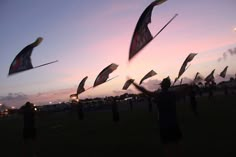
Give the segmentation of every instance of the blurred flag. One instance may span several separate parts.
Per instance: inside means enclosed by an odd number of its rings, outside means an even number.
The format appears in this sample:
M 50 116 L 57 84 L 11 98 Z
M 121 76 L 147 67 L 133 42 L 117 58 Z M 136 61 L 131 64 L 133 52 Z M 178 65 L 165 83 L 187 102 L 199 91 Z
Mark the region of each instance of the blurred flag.
M 199 82 L 199 81 L 203 80 L 203 77 L 199 74 L 201 73 L 197 72 L 194 78 L 193 83 Z
M 141 15 L 137 23 L 132 37 L 129 53 L 129 60 L 130 60 L 144 47 L 153 39 L 153 37 L 147 25 L 150 23 L 151 23 L 151 16 L 153 8 L 157 5 L 159 5 L 166 1 L 167 0 L 155 0 L 157 1 L 153 1 L 144 11 Z
M 43 39 L 44 38 L 40 37 L 36 39 L 36 41 L 22 49 L 17 55 L 14 59 L 10 66 L 9 72 L 8 75 L 11 75 L 20 72 L 32 69 L 35 68 L 33 69 L 40 67 L 57 62 L 58 62 L 57 60 L 34 67 L 33 66 L 31 62 L 31 56 L 33 49 L 41 43 Z
M 197 54 L 198 53 L 190 53 L 185 60 L 182 65 L 179 71 L 178 77 L 176 78 L 173 84 L 177 81 L 188 68 L 190 65 L 187 67 L 188 62 L 192 61 L 193 59 Z
M 86 80 L 87 80 L 88 76 L 87 76 L 83 78 L 79 85 L 77 89 L 77 94 L 79 94 L 85 91 L 84 85 Z
M 129 89 L 128 88 L 131 84 L 132 83 L 134 82 L 134 79 L 130 79 L 126 81 L 122 89 L 125 90 Z
M 214 76 L 215 68 L 205 79 L 206 82 L 209 82 L 214 81 Z
M 97 86 L 105 82 L 107 82 L 105 81 L 109 78 L 109 74 L 113 72 L 113 71 L 117 69 L 118 65 L 114 63 L 111 64 L 102 70 L 97 77 L 94 83 L 93 87 Z
M 155 71 L 152 70 L 146 74 L 141 80 L 139 84 L 140 85 L 144 80 L 157 74 Z
M 225 78 L 228 66 L 226 66 L 222 72 L 220 74 L 221 77 L 224 78 Z
M 185 60 L 182 65 L 179 72 L 178 77 L 178 78 L 186 71 L 188 67 L 186 69 L 186 67 L 188 63 L 189 62 L 193 60 L 193 58 L 198 54 L 196 53 L 190 53 Z
M 31 62 L 31 55 L 34 48 L 34 47 L 38 46 L 42 41 L 44 39 L 40 37 L 36 39 L 36 41 L 22 49 L 18 55 L 16 56 L 11 64 L 9 71 L 9 72 L 8 76 L 9 75 L 20 72 L 34 68 L 33 67 L 33 66 Z

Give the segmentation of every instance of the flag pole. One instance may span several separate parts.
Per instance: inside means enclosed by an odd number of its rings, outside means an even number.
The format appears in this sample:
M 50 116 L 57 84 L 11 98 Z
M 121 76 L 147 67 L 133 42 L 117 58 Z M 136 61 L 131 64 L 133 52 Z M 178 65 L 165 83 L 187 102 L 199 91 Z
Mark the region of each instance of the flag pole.
M 92 86 L 88 88 L 84 91 L 84 92 L 88 90 L 93 88 L 93 86 Z
M 119 76 L 120 75 L 117 75 L 112 78 L 107 80 L 106 82 L 110 81 Z M 104 81 L 104 83 L 105 83 L 105 82 Z
M 57 60 L 55 61 L 54 61 L 47 63 L 34 67 L 33 66 L 34 69 L 37 68 L 47 65 L 57 62 L 59 61 Z
M 164 30 L 167 25 L 169 25 L 169 23 L 173 21 L 177 16 L 179 14 L 175 14 L 165 25 L 161 28 L 161 30 L 159 30 L 159 31 L 153 38 L 153 39 L 159 34 L 163 31 L 162 30 Z

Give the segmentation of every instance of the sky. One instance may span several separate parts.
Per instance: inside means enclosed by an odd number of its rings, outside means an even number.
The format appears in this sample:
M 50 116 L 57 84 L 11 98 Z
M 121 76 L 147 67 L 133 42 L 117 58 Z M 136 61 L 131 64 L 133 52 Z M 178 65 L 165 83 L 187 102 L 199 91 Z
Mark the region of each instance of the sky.
M 196 1 L 182 0 L 169 0 L 158 6 L 154 7 L 152 14 L 152 21 L 148 26 L 154 36 L 177 12 L 178 15 L 163 31 L 128 63 L 128 53 L 131 40 L 137 22 L 144 9 L 153 1 L 149 0 L 81 0 L 42 0 L 38 1 L 30 0 L 0 0 L 0 64 L 0 104 L 17 107 L 23 105 L 26 101 L 30 101 L 38 105 L 61 102 L 69 100 L 69 95 L 76 92 L 78 84 L 85 76 L 89 76 L 85 84 L 86 89 L 92 86 L 97 76 L 104 68 L 112 63 L 119 64 L 117 70 L 110 74 L 110 78 L 117 76 L 116 78 L 95 88 L 91 88 L 80 95 L 80 99 L 119 95 L 128 92 L 136 92 L 132 86 L 128 91 L 123 91 L 122 88 L 128 77 L 133 78 L 137 83 L 147 73 L 152 69 L 158 74 L 144 81 L 144 86 L 148 87 L 148 84 L 154 84 L 158 88 L 155 82 L 169 76 L 172 80 L 177 76 L 181 65 L 189 53 L 197 53 L 190 66 L 187 71 L 183 74 L 183 77 L 192 79 L 197 72 L 204 76 L 208 75 L 213 69 L 216 69 L 215 75 L 219 75 L 225 66 L 229 66 L 227 74 L 232 75 L 236 74 L 236 55 L 230 55 L 229 49 L 236 49 L 236 13 L 235 8 L 236 4 L 236 0 L 200 0 Z M 34 48 L 31 58 L 33 66 L 36 66 L 56 60 L 60 61 L 59 62 L 13 75 L 8 77 L 9 67 L 15 56 L 27 45 L 35 41 L 39 37 L 43 37 L 43 42 L 38 46 Z

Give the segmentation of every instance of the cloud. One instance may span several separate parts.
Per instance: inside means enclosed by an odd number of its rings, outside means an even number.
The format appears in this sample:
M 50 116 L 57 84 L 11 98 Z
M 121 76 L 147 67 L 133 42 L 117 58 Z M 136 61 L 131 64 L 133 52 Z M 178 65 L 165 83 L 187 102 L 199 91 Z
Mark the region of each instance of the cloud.
M 147 81 L 142 83 L 142 86 L 149 90 L 153 91 L 157 90 L 160 86 L 159 84 L 161 83 L 161 80 L 155 79 L 153 80 L 151 79 Z
M 8 106 L 12 106 L 19 105 L 17 106 L 21 105 L 20 106 L 24 104 L 25 102 L 29 100 L 29 96 L 23 93 L 8 93 L 8 95 L 6 96 L 1 96 L 0 99 L 0 103 L 5 104 Z
M 232 56 L 236 55 L 236 48 L 232 49 L 228 49 L 228 51 L 224 52 L 222 56 L 217 59 L 218 62 L 220 62 L 227 59 L 229 55 Z

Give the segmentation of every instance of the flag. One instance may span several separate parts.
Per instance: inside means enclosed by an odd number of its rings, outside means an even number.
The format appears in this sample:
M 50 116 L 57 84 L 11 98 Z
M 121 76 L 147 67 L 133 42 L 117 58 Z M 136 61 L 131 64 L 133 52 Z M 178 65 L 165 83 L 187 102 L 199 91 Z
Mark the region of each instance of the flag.
M 157 1 L 153 1 L 144 11 L 141 15 L 137 23 L 133 34 L 129 51 L 129 60 L 130 60 L 144 47 L 153 39 L 153 37 L 148 27 L 148 24 L 151 23 L 151 16 L 153 8 L 157 5 L 159 5 L 165 2 L 167 0 L 155 0 Z
M 205 79 L 206 82 L 209 82 L 214 81 L 214 76 L 215 68 Z
M 97 86 L 105 82 L 107 82 L 105 81 L 109 78 L 109 74 L 113 72 L 113 71 L 117 69 L 118 65 L 114 63 L 111 64 L 102 70 L 97 77 L 94 83 L 93 87 Z
M 186 67 L 188 63 L 189 62 L 193 60 L 193 58 L 198 54 L 196 53 L 190 53 L 185 60 L 182 65 L 179 72 L 178 77 L 178 78 L 186 71 L 188 67 L 186 69 Z
M 122 89 L 125 90 L 129 89 L 128 88 L 131 84 L 132 83 L 134 82 L 134 79 L 130 79 L 126 81 Z
M 179 72 L 177 79 L 176 77 L 173 83 L 174 86 L 175 83 L 187 69 L 189 66 L 186 68 L 186 67 L 188 63 L 189 62 L 193 60 L 193 58 L 198 54 L 196 53 L 190 53 L 185 60 L 182 65 L 179 71 Z
M 201 77 L 199 72 L 197 72 L 194 78 L 193 83 L 203 80 L 202 75 Z
M 79 85 L 77 89 L 77 94 L 79 94 L 85 91 L 84 86 L 86 79 L 87 81 L 88 76 L 87 76 L 83 78 Z
M 196 81 L 199 74 L 199 72 L 197 72 L 194 78 L 194 83 Z
M 222 72 L 220 74 L 221 77 L 224 78 L 225 78 L 228 66 L 226 66 Z
M 21 50 L 19 54 L 17 54 L 17 55 L 14 59 L 10 66 L 9 72 L 8 75 L 12 75 L 12 74 L 20 72 L 34 68 L 33 67 L 33 66 L 31 62 L 31 55 L 34 48 L 34 47 L 38 46 L 42 41 L 44 39 L 40 37 L 36 39 L 36 41 L 27 46 Z
M 139 84 L 140 85 L 144 80 L 157 74 L 155 71 L 152 70 L 146 74 L 141 80 Z

